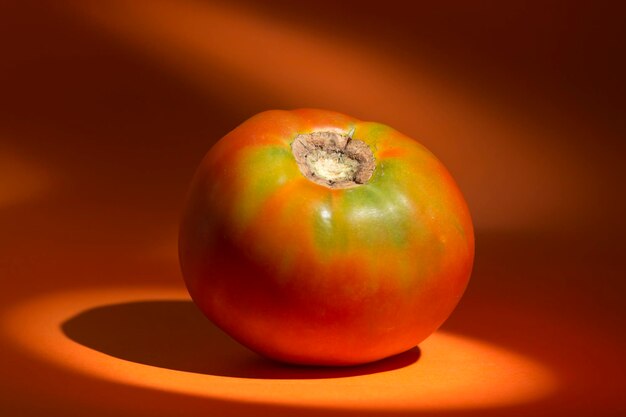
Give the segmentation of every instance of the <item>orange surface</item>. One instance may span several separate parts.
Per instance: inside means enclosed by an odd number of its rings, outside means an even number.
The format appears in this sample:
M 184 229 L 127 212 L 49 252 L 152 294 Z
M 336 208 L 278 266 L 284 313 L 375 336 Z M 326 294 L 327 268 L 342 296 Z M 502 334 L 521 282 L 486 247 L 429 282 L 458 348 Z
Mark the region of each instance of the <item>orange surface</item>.
M 333 415 L 477 415 L 613 416 L 626 413 L 624 374 L 626 369 L 624 250 L 626 199 L 623 190 L 625 55 L 623 12 L 596 6 L 518 3 L 444 6 L 421 4 L 412 9 L 392 1 L 383 9 L 378 3 L 288 2 L 162 1 L 1 2 L 0 7 L 0 409 L 1 416 Z M 177 225 L 185 191 L 197 164 L 213 142 L 251 115 L 267 108 L 321 107 L 388 124 L 421 141 L 447 165 L 466 196 L 477 229 L 475 270 L 465 297 L 441 330 L 412 351 L 376 364 L 342 369 L 288 367 L 261 359 L 227 338 L 198 313 L 185 292 L 176 259 Z

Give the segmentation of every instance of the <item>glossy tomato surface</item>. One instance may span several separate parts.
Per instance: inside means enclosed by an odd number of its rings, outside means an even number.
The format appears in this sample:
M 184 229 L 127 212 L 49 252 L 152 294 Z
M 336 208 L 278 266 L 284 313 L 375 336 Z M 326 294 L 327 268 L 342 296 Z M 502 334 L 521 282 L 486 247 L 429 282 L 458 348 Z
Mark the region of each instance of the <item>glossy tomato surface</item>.
M 183 276 L 193 300 L 212 321 L 238 341 L 260 354 L 282 361 L 301 364 L 348 365 L 373 361 L 411 349 L 435 331 L 450 315 L 466 288 L 473 264 L 474 239 L 471 219 L 464 199 L 446 168 L 422 144 L 380 123 L 365 122 L 331 111 L 303 109 L 291 111 L 267 111 L 252 117 L 217 142 L 207 153 L 193 179 L 180 229 L 179 252 Z M 367 143 L 375 159 L 375 170 L 368 182 L 351 188 L 335 189 L 312 182 L 301 173 L 290 147 L 298 135 L 322 131 L 340 132 Z

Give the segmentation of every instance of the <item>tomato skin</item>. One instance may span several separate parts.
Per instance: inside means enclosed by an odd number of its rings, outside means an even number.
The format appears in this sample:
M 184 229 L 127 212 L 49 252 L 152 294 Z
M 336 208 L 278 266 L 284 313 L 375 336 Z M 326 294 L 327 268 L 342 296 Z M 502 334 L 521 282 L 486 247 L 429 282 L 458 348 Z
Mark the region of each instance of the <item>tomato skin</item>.
M 474 253 L 474 236 L 470 215 L 460 191 L 444 166 L 421 144 L 384 125 L 362 121 L 337 113 L 323 110 L 305 109 L 290 111 L 267 111 L 252 117 L 216 143 L 205 156 L 192 182 L 180 229 L 179 250 L 182 273 L 193 300 L 211 320 L 238 341 L 261 354 L 284 362 L 324 365 L 351 365 L 374 361 L 410 349 L 434 332 L 452 312 L 464 292 L 471 273 Z M 299 171 L 290 147 L 296 135 L 328 130 L 347 133 L 369 145 L 378 164 L 370 181 L 352 189 L 332 189 L 309 181 Z

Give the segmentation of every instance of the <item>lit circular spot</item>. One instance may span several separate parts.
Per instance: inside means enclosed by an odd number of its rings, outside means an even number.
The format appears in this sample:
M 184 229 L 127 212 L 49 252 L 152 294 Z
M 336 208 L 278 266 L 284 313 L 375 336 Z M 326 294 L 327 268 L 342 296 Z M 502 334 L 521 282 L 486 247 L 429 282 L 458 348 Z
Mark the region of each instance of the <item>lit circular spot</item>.
M 3 329 L 11 339 L 38 357 L 90 375 L 120 383 L 179 393 L 245 403 L 271 404 L 312 409 L 390 410 L 405 411 L 488 408 L 532 401 L 549 394 L 555 387 L 554 377 L 547 369 L 530 359 L 496 346 L 469 338 L 440 331 L 421 344 L 419 359 L 406 361 L 403 365 L 378 372 L 338 371 L 334 376 L 331 368 L 324 371 L 293 367 L 286 373 L 277 371 L 269 377 L 254 373 L 241 359 L 246 355 L 253 367 L 254 355 L 230 343 L 219 359 L 208 351 L 205 364 L 168 365 L 168 359 L 159 358 L 158 351 L 167 354 L 161 345 L 148 346 L 158 353 L 143 363 L 136 360 L 137 352 L 128 353 L 130 359 L 124 359 L 110 347 L 94 348 L 94 341 L 78 343 L 72 334 L 90 318 L 99 317 L 94 323 L 101 323 L 107 310 L 128 315 L 144 314 L 157 306 L 177 308 L 189 301 L 188 293 L 182 288 L 132 288 L 95 289 L 60 293 L 30 300 L 13 307 L 2 319 Z M 243 368 L 216 367 L 210 361 L 238 361 Z M 131 325 L 132 317 L 115 321 L 120 326 Z M 171 343 L 186 343 L 181 340 L 171 340 Z M 206 321 L 207 333 L 212 325 Z M 141 313 L 142 305 L 149 309 Z M 99 340 L 106 345 L 106 338 Z

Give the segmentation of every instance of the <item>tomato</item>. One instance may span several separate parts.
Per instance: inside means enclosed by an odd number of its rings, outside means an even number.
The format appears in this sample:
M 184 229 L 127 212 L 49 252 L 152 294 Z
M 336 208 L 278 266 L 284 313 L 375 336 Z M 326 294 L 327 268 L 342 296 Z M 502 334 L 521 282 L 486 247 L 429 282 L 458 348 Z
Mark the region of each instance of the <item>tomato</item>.
M 289 363 L 327 365 L 353 365 L 377 360 L 411 349 L 435 331 L 450 315 L 465 290 L 472 268 L 474 252 L 473 225 L 461 192 L 444 166 L 423 145 L 383 124 L 362 121 L 331 111 L 303 109 L 291 111 L 267 111 L 250 118 L 216 143 L 205 156 L 192 181 L 180 229 L 179 252 L 182 272 L 191 297 L 208 318 L 239 342 L 265 356 Z

